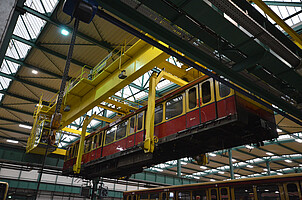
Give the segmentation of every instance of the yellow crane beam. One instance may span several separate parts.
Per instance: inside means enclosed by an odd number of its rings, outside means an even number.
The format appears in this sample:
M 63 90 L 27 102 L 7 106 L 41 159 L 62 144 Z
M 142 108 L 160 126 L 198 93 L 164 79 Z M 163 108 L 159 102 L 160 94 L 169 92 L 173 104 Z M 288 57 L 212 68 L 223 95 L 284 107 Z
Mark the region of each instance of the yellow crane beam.
M 61 111 L 62 115 L 62 127 L 66 126 L 96 106 L 100 105 L 101 102 L 106 101 L 112 102 L 108 98 L 150 70 L 155 66 L 164 61 L 170 56 L 167 54 L 141 40 L 139 40 L 122 55 L 102 71 L 92 80 L 90 80 L 83 78 L 69 91 L 64 95 L 64 104 L 69 105 L 71 109 L 67 112 Z M 124 79 L 120 79 L 119 74 L 125 69 L 127 77 Z M 47 112 L 52 113 L 56 105 L 52 105 L 54 106 Z
M 106 105 L 104 105 L 100 104 L 99 106 L 98 104 L 98 107 L 108 110 L 109 110 L 116 113 L 123 115 L 126 115 L 128 113 L 123 111 L 122 111 L 119 109 L 113 108 Z
M 96 119 L 110 123 L 114 122 L 116 120 L 102 116 L 97 116 L 97 114 L 94 118 Z
M 116 107 L 120 107 L 121 109 L 122 110 L 128 113 L 130 110 L 137 110 L 138 108 L 125 104 L 121 102 L 116 101 L 112 99 L 107 99 L 103 102 L 107 102 L 107 103 L 115 105 Z

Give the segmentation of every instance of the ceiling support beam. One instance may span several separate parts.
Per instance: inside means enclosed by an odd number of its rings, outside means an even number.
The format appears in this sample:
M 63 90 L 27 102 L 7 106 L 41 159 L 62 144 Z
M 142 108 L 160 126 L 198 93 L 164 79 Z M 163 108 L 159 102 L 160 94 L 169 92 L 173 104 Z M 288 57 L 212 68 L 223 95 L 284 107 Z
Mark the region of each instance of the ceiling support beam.
M 111 51 L 114 49 L 110 43 L 104 40 L 103 41 L 99 41 L 78 31 L 77 34 L 77 36 L 100 47 L 106 50 Z M 27 12 L 37 17 L 50 23 L 51 24 L 60 28 L 62 28 L 63 26 L 63 24 L 55 20 L 54 20 L 46 15 L 41 13 L 26 6 L 23 6 L 25 7 L 21 7 Z M 65 26 L 64 27 L 64 28 L 68 30 L 69 32 L 73 32 L 73 28 Z
M 31 134 L 29 133 L 27 133 L 22 131 L 14 130 L 6 128 L 0 127 L 0 130 L 11 132 L 20 134 L 28 136 Z
M 24 122 L 11 119 L 7 119 L 7 118 L 0 117 L 0 120 L 6 121 L 17 124 L 23 124 L 31 126 L 34 124 L 30 123 Z
M 33 42 L 29 40 L 27 40 L 16 35 L 12 35 L 12 39 L 16 40 L 30 46 L 52 55 L 62 59 L 65 60 L 66 60 L 67 57 L 64 55 L 47 48 Z M 81 67 L 84 67 L 88 69 L 91 69 L 91 67 L 88 67 L 85 63 L 78 61 L 74 59 L 71 59 L 71 63 L 75 64 Z
M 57 78 L 60 79 L 62 78 L 62 75 L 60 74 L 55 73 L 44 69 L 39 67 L 34 66 L 25 62 L 21 60 L 20 60 L 7 56 L 4 57 L 5 60 L 13 62 L 20 65 L 28 68 L 31 69 L 41 72 L 46 74 Z M 70 78 L 71 77 L 68 77 L 68 81 Z
M 51 92 L 56 93 L 59 91 L 57 90 L 52 88 L 46 87 L 48 86 L 43 86 L 33 82 L 25 80 L 21 78 L 16 77 L 12 75 L 1 72 L 0 71 L 0 76 L 13 80 L 29 85 L 36 87 L 40 89 L 41 89 Z
M 25 100 L 31 102 L 35 104 L 38 104 L 39 102 L 39 100 L 37 100 L 23 96 L 9 92 L 6 90 L 0 90 L 0 93 L 6 95 L 19 99 Z
M 16 108 L 8 107 L 2 104 L 0 104 L 0 108 L 6 109 L 12 111 L 17 112 L 28 115 L 33 116 L 33 113 L 31 112 L 29 112 L 17 109 Z

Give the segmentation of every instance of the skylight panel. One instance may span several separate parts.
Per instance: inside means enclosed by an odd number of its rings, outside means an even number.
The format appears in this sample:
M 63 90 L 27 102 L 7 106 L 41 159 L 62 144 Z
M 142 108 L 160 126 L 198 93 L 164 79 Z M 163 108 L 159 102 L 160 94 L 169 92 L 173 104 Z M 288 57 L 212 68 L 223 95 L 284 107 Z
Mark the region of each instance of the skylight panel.
M 0 86 L 2 90 L 7 89 L 9 85 L 9 84 L 11 81 L 12 80 L 1 76 L 0 77 Z

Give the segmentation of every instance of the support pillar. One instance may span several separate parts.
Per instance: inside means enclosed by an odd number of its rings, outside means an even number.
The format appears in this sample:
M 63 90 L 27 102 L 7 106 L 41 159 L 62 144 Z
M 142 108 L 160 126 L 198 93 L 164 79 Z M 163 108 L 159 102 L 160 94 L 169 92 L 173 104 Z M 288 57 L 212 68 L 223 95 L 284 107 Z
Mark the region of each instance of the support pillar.
M 234 170 L 232 158 L 232 149 L 228 149 L 229 160 L 230 172 L 230 178 L 233 179 L 234 179 Z
M 97 200 L 97 199 L 98 193 L 97 195 L 98 191 L 98 188 L 97 187 L 99 182 L 99 178 L 97 178 L 93 180 L 92 191 L 91 196 L 91 200 Z
M 177 176 L 180 177 L 181 177 L 181 161 L 179 158 L 177 161 Z
M 270 167 L 269 160 L 266 160 L 266 161 L 267 175 L 270 176 L 271 175 L 271 171 Z

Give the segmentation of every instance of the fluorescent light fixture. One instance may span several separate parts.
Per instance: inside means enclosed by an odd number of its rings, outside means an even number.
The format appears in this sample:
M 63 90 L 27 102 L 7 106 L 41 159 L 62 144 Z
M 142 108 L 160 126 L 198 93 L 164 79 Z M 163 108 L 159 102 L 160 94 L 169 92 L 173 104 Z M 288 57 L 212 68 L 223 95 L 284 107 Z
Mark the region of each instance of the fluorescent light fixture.
M 217 155 L 213 153 L 209 153 L 208 155 L 214 157 Z
M 236 159 L 232 159 L 232 162 L 237 162 L 237 160 Z
M 254 149 L 254 147 L 249 145 L 245 145 L 246 148 L 249 149 Z
M 67 29 L 62 29 L 61 32 L 61 34 L 65 36 L 69 35 L 69 31 L 65 30 Z
M 213 181 L 217 181 L 214 179 L 210 179 L 210 181 L 215 182 Z
M 263 171 L 268 171 L 268 169 L 264 168 Z
M 33 75 L 34 74 L 38 74 L 38 71 L 34 70 L 32 70 Z
M 292 163 L 292 161 L 288 159 L 285 159 L 287 160 L 283 160 L 288 163 Z
M 277 127 L 277 132 L 280 132 L 278 133 L 282 132 L 282 130 L 278 128 Z
M 295 139 L 296 142 L 301 143 L 302 143 L 302 139 Z
M 267 152 L 266 153 L 267 155 L 271 156 L 275 155 L 273 153 Z
M 28 129 L 32 129 L 32 127 L 27 125 L 21 124 L 19 124 L 19 127 Z
M 251 165 L 247 165 L 248 168 L 253 168 L 253 166 Z
M 266 189 L 265 188 L 265 192 L 268 192 L 270 190 Z
M 220 174 L 224 174 L 226 172 L 221 171 L 217 172 Z
M 12 143 L 17 144 L 18 142 L 19 141 L 7 139 L 6 141 L 10 143 Z
M 207 167 L 205 166 L 200 166 L 201 169 L 207 169 Z
M 279 194 L 279 191 L 275 191 L 276 194 Z
M 283 175 L 283 173 L 278 172 L 277 175 Z
M 234 176 L 239 177 L 241 175 L 237 174 L 234 174 Z

